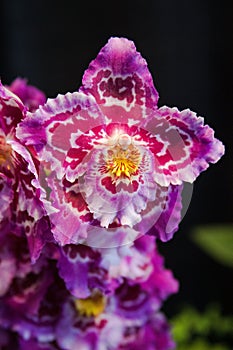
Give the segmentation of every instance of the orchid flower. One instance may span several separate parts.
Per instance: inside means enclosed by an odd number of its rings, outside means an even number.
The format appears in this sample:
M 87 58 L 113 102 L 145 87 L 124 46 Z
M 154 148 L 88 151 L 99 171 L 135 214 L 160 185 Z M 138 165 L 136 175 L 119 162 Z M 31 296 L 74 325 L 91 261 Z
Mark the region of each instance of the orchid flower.
M 47 195 L 44 199 L 53 227 L 52 231 L 55 239 L 60 245 L 82 243 L 98 247 L 109 247 L 125 244 L 149 231 L 154 235 L 164 241 L 170 239 L 176 230 L 181 219 L 181 195 L 183 182 L 193 182 L 200 173 L 207 168 L 209 163 L 216 163 L 225 151 L 222 143 L 215 138 L 213 130 L 204 124 L 204 120 L 188 109 L 180 112 L 177 108 L 162 107 L 158 108 L 158 94 L 154 86 L 146 62 L 136 50 L 133 42 L 123 38 L 111 38 L 85 72 L 79 92 L 69 93 L 50 100 L 33 113 L 29 113 L 17 129 L 17 135 L 27 146 L 33 146 L 41 163 L 41 182 L 46 190 Z
M 0 335 L 1 327 L 18 334 L 19 346 L 14 348 L 20 350 L 30 344 L 36 348 L 61 349 L 72 350 L 85 345 L 86 349 L 92 350 L 113 349 L 126 349 L 135 346 L 148 346 L 148 349 L 169 350 L 174 348 L 169 327 L 164 317 L 160 312 L 161 305 L 168 296 L 178 291 L 178 284 L 170 270 L 165 269 L 163 260 L 157 251 L 154 237 L 141 237 L 130 246 L 118 247 L 115 253 L 115 259 L 111 259 L 108 251 L 102 251 L 102 257 L 99 251 L 86 246 L 78 245 L 63 247 L 63 254 L 57 245 L 46 246 L 36 263 L 31 264 L 26 238 L 11 235 L 5 236 L 5 241 L 0 241 L 4 248 L 0 255 L 1 259 L 0 269 L 3 286 L 0 290 Z M 10 344 L 6 331 L 3 339 Z
M 85 71 L 80 90 L 45 101 L 45 95 L 35 87 L 26 84 L 26 80 L 18 78 L 8 87 L 0 85 L 0 193 L 1 197 L 0 220 L 0 346 L 22 350 L 36 349 L 41 350 L 73 350 L 77 349 L 96 350 L 142 350 L 172 350 L 175 346 L 166 320 L 160 309 L 169 295 L 177 292 L 179 286 L 171 271 L 165 268 L 163 259 L 157 251 L 156 238 L 165 241 L 171 239 L 181 220 L 183 183 L 193 183 L 199 174 L 221 158 L 224 152 L 224 147 L 204 120 L 188 109 L 180 111 L 176 108 L 158 107 L 158 94 L 145 61 L 137 51 L 133 42 L 123 38 L 111 38 Z

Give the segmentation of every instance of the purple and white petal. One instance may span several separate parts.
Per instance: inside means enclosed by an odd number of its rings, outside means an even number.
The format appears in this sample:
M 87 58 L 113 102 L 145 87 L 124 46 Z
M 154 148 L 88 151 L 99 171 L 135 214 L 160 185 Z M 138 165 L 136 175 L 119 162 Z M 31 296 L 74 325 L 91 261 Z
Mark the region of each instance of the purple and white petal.
M 103 125 L 103 117 L 93 97 L 89 97 L 81 93 L 76 92 L 63 95 L 59 95 L 54 99 L 49 99 L 45 105 L 39 107 L 35 113 L 28 113 L 26 119 L 19 126 L 16 133 L 17 137 L 28 146 L 32 144 L 37 152 L 38 156 L 41 161 L 48 162 L 52 170 L 56 171 L 58 177 L 61 179 L 66 170 L 63 166 L 63 163 L 67 157 L 67 153 L 71 154 L 73 149 L 76 151 L 79 147 L 75 142 L 76 138 L 87 132 L 95 126 Z M 85 155 L 89 151 L 85 150 Z
M 163 187 L 159 186 L 157 187 L 156 198 L 154 202 L 149 202 L 146 209 L 142 214 L 142 219 L 140 223 L 135 226 L 135 229 L 142 233 L 142 234 L 146 233 L 156 237 L 165 242 L 171 239 L 173 235 L 177 230 L 182 218 L 181 212 L 182 208 L 182 195 L 183 185 L 177 186 L 170 185 L 169 187 Z
M 167 186 L 170 184 L 179 185 L 184 181 L 192 183 L 201 172 L 207 169 L 210 163 L 215 163 L 221 158 L 224 153 L 224 146 L 219 140 L 214 137 L 214 131 L 209 126 L 204 124 L 204 119 L 195 115 L 197 114 L 187 109 L 180 112 L 177 108 L 171 108 L 164 106 L 159 109 L 155 112 L 153 117 L 148 119 L 142 126 L 151 133 L 151 137 L 164 144 L 162 150 L 155 149 L 153 145 L 148 145 L 155 158 L 155 170 L 154 177 L 156 182 L 163 186 Z
M 147 280 L 153 269 L 153 265 L 151 259 L 152 254 L 154 254 L 155 245 L 155 241 L 154 237 L 148 237 L 142 236 L 134 241 L 134 243 L 129 244 L 114 248 L 104 249 L 100 249 L 102 258 L 101 264 L 108 272 L 110 278 L 120 281 L 124 278 L 126 278 L 131 281 L 138 282 L 140 283 Z
M 61 249 L 61 256 L 58 262 L 59 273 L 65 282 L 67 289 L 77 298 L 85 299 L 90 296 L 93 289 L 97 289 L 102 291 L 106 293 L 109 289 L 107 278 L 107 271 L 100 266 L 101 257 L 100 253 L 96 249 L 95 251 L 88 246 L 80 245 L 67 245 Z
M 99 220 L 101 227 L 109 227 L 110 224 L 117 222 L 122 225 L 126 225 L 132 227 L 137 223 L 141 221 L 141 217 L 140 213 L 146 208 L 147 202 L 155 199 L 156 191 L 156 185 L 153 181 L 153 174 L 151 169 L 152 165 L 148 162 L 148 167 L 141 167 L 139 174 L 132 175 L 130 179 L 126 178 L 126 177 L 120 181 L 113 182 L 112 176 L 105 170 L 107 154 L 105 150 L 97 150 L 92 152 L 90 159 L 88 163 L 87 170 L 80 184 L 80 188 L 85 194 L 85 200 L 91 213 L 93 214 L 93 218 Z M 150 156 L 146 154 L 146 150 L 141 150 L 142 156 L 147 160 Z
M 140 120 L 147 117 L 147 109 L 157 109 L 158 94 L 154 86 L 151 75 L 147 67 L 147 63 L 137 51 L 133 42 L 126 39 L 113 37 L 109 39 L 108 43 L 102 48 L 95 60 L 90 63 L 89 68 L 85 71 L 82 82 L 83 86 L 79 90 L 93 96 L 106 117 L 106 121 L 126 123 L 127 124 L 138 124 Z

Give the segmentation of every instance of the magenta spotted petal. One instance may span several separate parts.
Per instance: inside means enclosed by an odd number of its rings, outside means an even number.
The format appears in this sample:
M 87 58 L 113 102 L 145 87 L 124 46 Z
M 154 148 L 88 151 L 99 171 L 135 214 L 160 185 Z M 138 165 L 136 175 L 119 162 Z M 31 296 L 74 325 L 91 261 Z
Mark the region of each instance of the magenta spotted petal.
M 17 237 L 8 233 L 8 235 L 0 237 L 1 273 L 0 290 L 1 294 L 0 307 L 0 326 L 13 330 L 28 339 L 31 336 L 35 337 L 38 336 L 45 337 L 46 335 L 51 336 L 52 332 L 52 327 L 51 323 L 54 319 L 52 315 L 44 317 L 41 308 L 43 302 L 47 304 L 46 296 L 48 289 L 54 281 L 54 271 L 53 266 L 44 256 L 39 259 L 36 264 L 31 264 L 26 238 L 21 237 Z M 4 266 L 5 271 L 1 270 Z
M 128 256 L 122 257 L 121 265 L 125 264 L 122 276 L 127 276 L 119 285 L 116 289 L 114 298 L 110 298 L 109 303 L 109 309 L 114 310 L 115 313 L 127 318 L 142 319 L 147 318 L 149 314 L 159 310 L 164 300 L 170 295 L 177 292 L 179 287 L 178 283 L 173 276 L 171 271 L 164 268 L 163 260 L 156 250 L 155 242 L 152 238 L 146 237 L 142 237 L 136 241 L 133 247 L 128 248 Z M 144 280 L 140 275 L 137 277 L 133 276 L 136 266 L 139 270 L 145 268 Z M 145 257 L 140 261 L 138 254 L 140 251 L 140 247 L 144 253 Z M 151 246 L 151 252 L 147 247 L 145 252 L 146 239 Z M 130 253 L 132 253 L 132 259 L 137 261 L 130 262 Z M 128 268 L 128 276 L 126 272 Z M 132 274 L 130 274 L 132 268 Z
M 134 244 L 111 248 L 94 249 L 84 245 L 67 245 L 61 249 L 61 254 L 58 260 L 58 266 L 59 274 L 64 281 L 71 294 L 77 298 L 86 298 L 90 296 L 93 290 L 97 290 L 106 295 L 113 293 L 115 289 L 119 287 L 122 283 L 122 277 L 133 283 L 143 283 L 152 275 L 153 270 L 155 274 L 152 278 L 156 279 L 156 271 L 154 271 L 154 266 L 153 257 L 155 257 L 157 264 L 157 270 L 166 274 L 166 270 L 164 270 L 161 260 L 155 251 L 155 241 L 154 237 L 147 237 L 143 236 L 134 242 Z M 161 299 L 159 295 L 158 302 Z
M 63 348 L 72 350 L 75 345 L 82 346 L 88 349 L 105 349 L 109 348 L 116 349 L 139 349 L 144 348 L 149 349 L 172 350 L 174 346 L 168 325 L 163 315 L 158 312 L 162 302 L 168 295 L 177 291 L 178 284 L 169 271 L 164 268 L 162 259 L 155 250 L 155 238 L 145 236 L 137 240 L 132 247 L 119 247 L 112 251 L 112 258 L 109 257 L 109 274 L 120 272 L 120 282 L 110 293 L 104 294 L 103 288 L 101 292 L 98 283 L 87 298 L 68 298 L 62 306 L 63 310 L 56 329 L 57 342 Z M 82 264 L 88 264 L 91 258 L 98 258 L 92 261 L 100 260 L 97 253 L 92 251 L 89 247 L 74 246 L 65 248 L 67 257 L 72 264 L 79 263 L 82 259 Z M 72 280 L 73 268 L 67 265 L 64 270 L 66 276 L 64 281 Z M 108 254 L 102 249 L 102 258 L 107 264 Z M 137 277 L 136 268 L 137 268 L 145 271 L 144 281 L 140 271 Z M 90 276 L 94 272 L 98 273 L 98 268 L 89 267 Z M 140 254 L 144 255 L 148 258 L 147 263 L 145 257 L 138 258 Z M 82 285 L 82 273 L 81 274 L 80 288 Z M 72 284 L 75 285 L 75 278 L 73 278 Z M 153 261 L 152 267 L 149 260 Z M 149 271 L 146 265 L 150 265 Z
M 152 117 L 145 121 L 143 125 L 159 142 L 163 144 L 163 149 L 159 152 L 155 149 L 153 145 L 149 147 L 155 158 L 155 181 L 163 186 L 168 186 L 170 183 L 175 185 L 180 184 L 184 181 L 192 183 L 202 171 L 207 169 L 210 163 L 215 163 L 220 159 L 224 152 L 224 146 L 218 139 L 214 138 L 214 131 L 208 125 L 204 125 L 204 119 L 188 109 L 180 111 L 176 108 L 171 108 L 164 106 L 157 110 Z
M 34 145 L 40 160 L 44 161 L 49 163 L 51 170 L 56 170 L 58 178 L 62 178 L 66 172 L 67 164 L 64 164 L 67 156 L 71 158 L 78 158 L 80 163 L 87 155 L 92 147 L 91 141 L 94 141 L 91 133 L 86 137 L 82 135 L 89 132 L 95 126 L 102 125 L 104 121 L 103 117 L 93 98 L 76 92 L 72 94 L 68 93 L 65 95 L 60 95 L 55 99 L 49 99 L 45 105 L 40 107 L 34 114 L 28 113 L 27 117 L 17 132 L 17 137 L 26 143 L 26 145 Z M 69 165 L 72 169 L 78 165 L 71 162 Z M 76 143 L 76 138 L 80 138 L 81 144 Z
M 121 285 L 123 277 L 132 283 L 143 283 L 151 275 L 153 268 L 152 257 L 155 253 L 155 241 L 154 237 L 143 236 L 138 239 L 132 244 L 125 245 L 119 247 L 106 249 L 106 248 L 100 250 L 102 258 L 101 265 L 103 267 L 108 271 L 108 277 L 112 280 L 118 281 L 117 285 Z
M 171 239 L 174 233 L 178 230 L 178 226 L 182 218 L 181 212 L 182 208 L 182 197 L 183 185 L 171 185 L 168 187 L 164 187 L 158 186 L 156 194 L 156 199 L 152 202 L 149 203 L 146 209 L 143 213 L 143 219 L 140 223 L 136 225 L 136 229 L 142 231 L 157 237 L 162 241 L 165 242 Z M 190 203 L 185 203 L 184 209 L 188 209 L 185 206 Z
M 91 62 L 83 77 L 83 85 L 80 90 L 93 96 L 108 121 L 125 123 L 129 120 L 131 124 L 141 123 L 141 120 L 148 117 L 148 113 L 147 109 L 157 109 L 158 93 L 154 87 L 152 78 L 147 66 L 146 62 L 136 50 L 134 43 L 124 38 L 111 38 L 108 42 L 102 49 L 95 60 Z
M 155 252 L 151 258 L 153 267 L 152 271 L 148 279 L 144 281 L 141 285 L 144 290 L 148 293 L 153 294 L 157 301 L 159 305 L 163 301 L 168 298 L 169 295 L 173 294 L 178 292 L 179 287 L 179 283 L 174 277 L 171 271 L 164 268 L 164 262 L 162 257 L 158 253 L 155 248 Z
M 68 301 L 62 305 L 63 311 L 56 328 L 56 339 L 58 344 L 61 349 L 71 350 L 76 349 L 95 350 L 104 349 L 102 350 L 113 349 L 118 349 L 125 327 L 121 319 L 113 314 L 107 314 L 105 313 L 96 318 L 81 316 L 74 306 L 74 302 L 67 300 Z
M 216 163 L 224 152 L 224 148 L 221 142 L 214 138 L 214 131 L 204 124 L 203 118 L 197 118 L 195 113 L 188 110 L 180 112 L 175 108 L 171 109 L 167 107 L 163 107 L 157 110 L 158 95 L 154 87 L 152 78 L 148 69 L 146 62 L 137 51 L 133 43 L 123 38 L 111 38 L 100 52 L 96 59 L 92 61 L 83 78 L 83 85 L 80 90 L 95 97 L 96 101 L 99 105 L 107 119 L 107 124 L 111 121 L 142 125 L 145 130 L 149 131 L 147 140 L 149 149 L 153 153 L 155 160 L 155 181 L 166 187 L 170 184 L 179 184 L 183 181 L 193 182 L 201 171 L 206 169 L 209 162 Z M 140 105 L 145 114 L 141 114 L 135 115 L 132 105 L 137 107 Z M 135 75 L 140 82 L 140 88 L 133 82 Z M 130 83 L 126 84 L 129 79 Z
M 100 252 L 92 250 L 91 248 L 83 245 L 68 245 L 63 248 L 61 252 L 61 256 L 58 261 L 58 267 L 60 276 L 62 277 L 66 284 L 67 289 L 77 298 L 85 299 L 91 295 L 92 290 L 96 288 L 104 293 L 108 293 L 110 290 L 110 285 L 107 279 L 107 272 L 101 265 L 101 256 Z
M 161 148 L 144 129 L 126 124 L 118 123 L 102 124 L 104 117 L 93 99 L 79 93 L 60 96 L 54 100 L 50 100 L 34 114 L 30 114 L 18 130 L 17 134 L 19 138 L 24 139 L 27 145 L 34 145 L 41 163 L 40 182 L 45 185 L 46 197 L 43 199 L 53 225 L 52 231 L 57 242 L 63 245 L 77 242 L 89 244 L 95 247 L 113 247 L 130 242 L 127 230 L 132 228 L 131 238 L 135 239 L 152 228 L 163 213 L 163 217 L 159 225 L 164 233 L 163 237 L 168 237 L 167 232 L 171 235 L 177 228 L 180 218 L 179 214 L 174 212 L 180 210 L 181 199 L 179 190 L 172 192 L 172 187 L 162 187 L 154 181 L 154 156 L 148 147 L 149 143 Z M 171 215 L 173 217 L 171 229 L 167 230 L 168 222 Z M 172 199 L 173 193 L 176 193 L 177 201 Z M 119 236 L 119 231 L 121 226 L 125 227 Z M 66 135 L 66 139 L 61 137 Z M 159 232 L 158 237 L 162 236 Z
M 25 110 L 26 109 L 23 103 L 19 98 L 19 97 L 14 94 L 3 86 L 1 82 L 0 83 L 0 101 L 1 105 L 0 112 L 1 119 L 0 120 L 0 128 L 5 135 L 10 134 L 16 127 L 19 122 L 23 119 Z
M 46 238 L 39 242 L 37 232 L 38 222 L 46 214 L 42 203 L 40 199 L 40 185 L 38 179 L 38 161 L 26 147 L 22 145 L 20 141 L 15 135 L 17 124 L 25 118 L 26 108 L 21 100 L 17 96 L 0 84 L 0 193 L 1 197 L 0 220 L 0 229 L 2 234 L 6 234 L 9 232 L 13 232 L 18 235 L 27 235 L 33 261 L 37 259 L 44 244 L 45 244 Z
M 78 310 L 75 310 L 73 303 L 67 302 L 63 307 L 63 313 L 57 325 L 56 334 L 57 342 L 62 349 L 72 350 L 76 348 L 79 349 L 96 350 L 101 349 L 105 350 L 110 349 L 118 350 L 119 349 L 133 349 L 133 345 L 138 350 L 137 343 L 139 336 L 141 349 L 144 348 L 148 349 L 171 350 L 174 346 L 168 326 L 163 316 L 157 313 L 141 314 L 139 318 L 130 318 L 130 310 L 123 316 L 118 315 L 115 311 L 107 308 L 106 311 L 96 317 L 87 317 L 79 314 Z M 148 339 L 151 341 L 147 348 Z M 168 341 L 165 343 L 165 336 Z M 164 339 L 162 347 L 162 338 Z M 135 308 L 133 304 L 132 309 Z
M 203 123 L 203 118 L 188 110 L 179 111 L 175 108 L 157 107 L 158 97 L 146 62 L 137 51 L 133 43 L 123 38 L 111 38 L 84 74 L 82 87 L 79 92 L 69 93 L 50 100 L 34 113 L 28 114 L 17 130 L 17 137 L 28 146 L 32 146 L 41 162 L 40 181 L 45 190 L 42 199 L 52 222 L 54 239 L 62 245 L 81 243 L 88 244 L 94 247 L 113 247 L 130 242 L 129 235 L 133 240 L 147 232 L 165 241 L 171 238 L 176 230 L 181 219 L 182 186 L 184 181 L 192 183 L 201 172 L 207 168 L 209 163 L 216 163 L 225 151 L 221 142 L 214 138 L 214 131 Z

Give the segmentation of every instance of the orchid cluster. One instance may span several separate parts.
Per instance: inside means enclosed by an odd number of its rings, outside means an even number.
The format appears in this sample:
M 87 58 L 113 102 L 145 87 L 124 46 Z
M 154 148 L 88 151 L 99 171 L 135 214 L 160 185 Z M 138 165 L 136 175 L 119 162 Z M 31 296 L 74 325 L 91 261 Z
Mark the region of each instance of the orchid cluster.
M 166 241 L 172 238 L 181 220 L 183 182 L 192 182 L 211 163 L 217 162 L 224 153 L 224 146 L 214 136 L 213 130 L 204 124 L 204 120 L 189 110 L 180 111 L 176 108 L 158 107 L 158 95 L 145 61 L 136 50 L 133 42 L 123 38 L 111 38 L 85 72 L 80 90 L 47 100 L 42 92 L 18 78 L 9 86 L 0 85 L 0 193 L 1 197 L 0 218 L 0 349 L 31 350 L 127 350 L 169 350 L 175 347 L 167 321 L 161 310 L 164 300 L 170 295 L 178 291 L 178 284 L 171 272 L 164 267 L 164 262 L 156 247 L 156 239 Z

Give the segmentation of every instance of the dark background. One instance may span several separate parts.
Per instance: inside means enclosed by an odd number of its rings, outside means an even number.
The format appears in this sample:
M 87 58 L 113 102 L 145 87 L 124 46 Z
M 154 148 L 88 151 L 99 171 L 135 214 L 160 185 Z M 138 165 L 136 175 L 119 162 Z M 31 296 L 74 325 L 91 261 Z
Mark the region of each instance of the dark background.
M 165 307 L 168 314 L 177 313 L 182 303 L 190 303 L 201 310 L 212 301 L 219 302 L 226 313 L 232 312 L 232 270 L 217 263 L 191 242 L 190 237 L 193 226 L 201 224 L 230 222 L 232 218 L 232 160 L 230 156 L 232 143 L 233 51 L 233 1 L 190 0 L 118 1 L 62 1 L 2 0 L 0 11 L 1 38 L 0 73 L 3 84 L 9 84 L 16 76 L 27 77 L 30 83 L 40 88 L 50 97 L 54 97 L 58 94 L 78 89 L 84 71 L 110 36 L 123 36 L 133 40 L 139 50 L 146 59 L 160 95 L 159 105 L 177 106 L 180 110 L 188 107 L 204 117 L 216 131 L 216 136 L 226 144 L 226 155 L 217 165 L 213 166 L 196 181 L 191 204 L 178 232 L 172 241 L 166 244 L 160 244 L 160 251 L 166 256 L 166 265 L 173 270 L 175 275 L 181 282 L 180 293 L 169 300 Z

